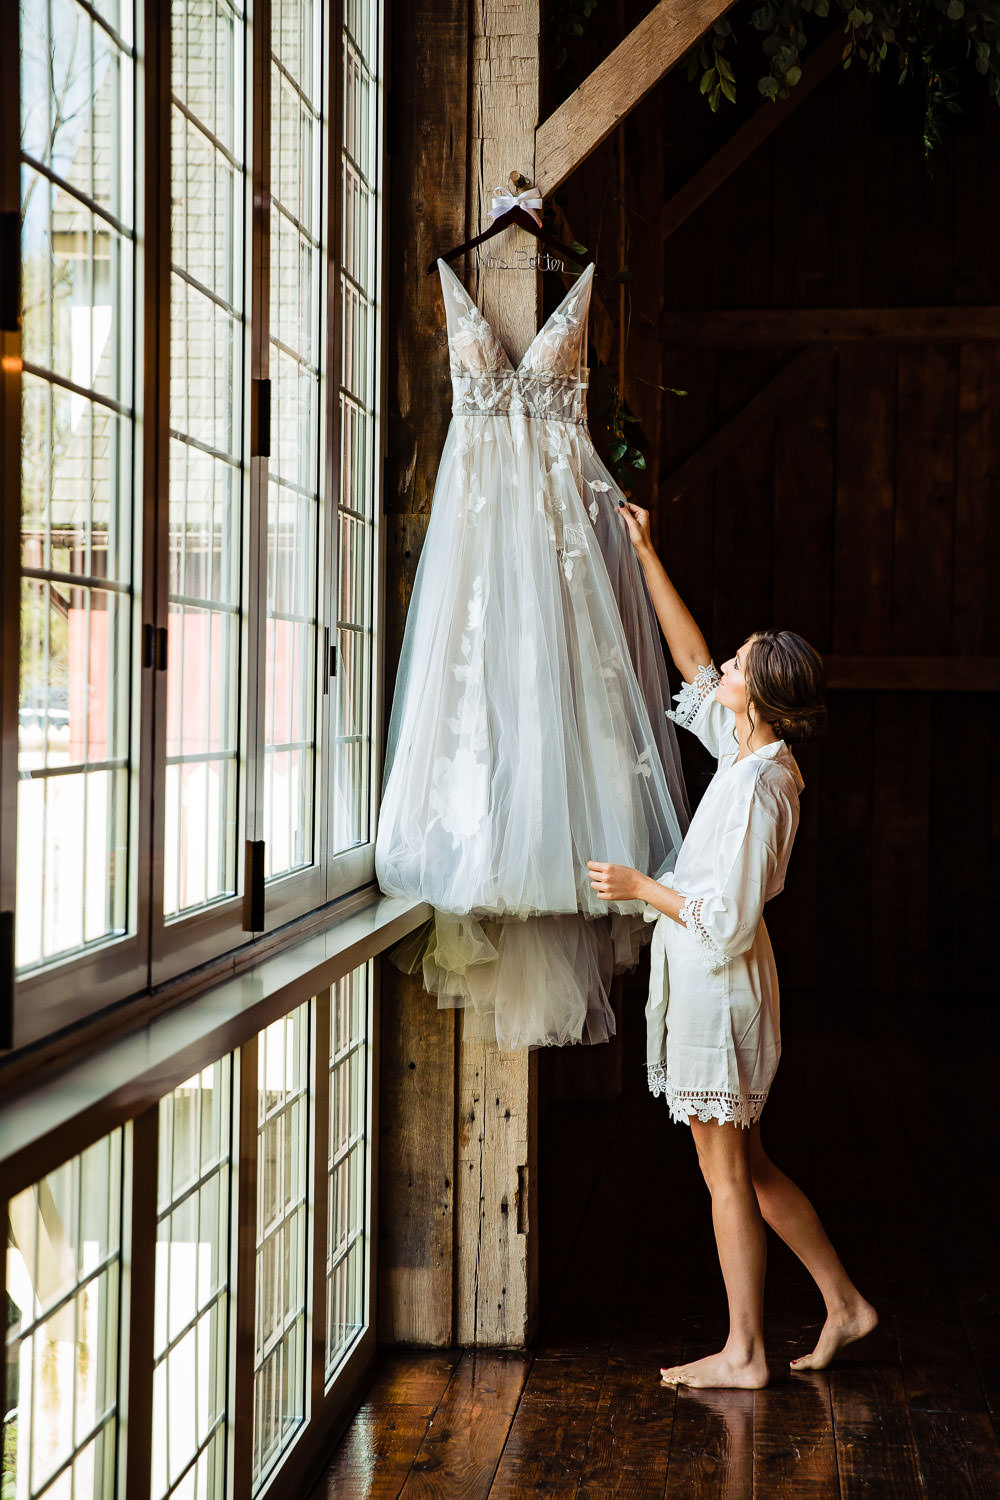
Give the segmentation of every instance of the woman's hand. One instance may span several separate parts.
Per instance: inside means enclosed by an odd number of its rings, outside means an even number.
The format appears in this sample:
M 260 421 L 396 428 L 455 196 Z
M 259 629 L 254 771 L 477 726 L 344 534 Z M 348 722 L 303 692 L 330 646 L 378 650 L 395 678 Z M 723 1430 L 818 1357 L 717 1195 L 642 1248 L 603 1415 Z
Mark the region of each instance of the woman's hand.
M 610 902 L 635 900 L 642 899 L 641 893 L 648 879 L 634 868 L 608 863 L 589 861 L 587 863 L 592 889 L 599 899 Z
M 627 529 L 635 551 L 640 558 L 655 555 L 650 534 L 650 516 L 649 512 L 627 501 L 618 510 Z

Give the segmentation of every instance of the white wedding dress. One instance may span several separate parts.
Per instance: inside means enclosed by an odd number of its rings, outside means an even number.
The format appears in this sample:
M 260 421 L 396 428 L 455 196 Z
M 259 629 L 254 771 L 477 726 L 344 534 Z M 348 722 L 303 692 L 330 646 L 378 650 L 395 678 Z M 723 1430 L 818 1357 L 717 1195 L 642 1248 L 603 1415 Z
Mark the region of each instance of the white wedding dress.
M 618 506 L 620 491 L 595 452 L 586 421 L 586 327 L 593 267 L 586 270 L 536 336 L 516 369 L 458 278 L 440 261 L 455 402 L 406 624 L 388 736 L 384 789 L 376 845 L 376 874 L 385 893 L 422 898 L 435 907 L 435 922 L 396 961 L 422 972 L 425 985 L 445 1005 L 471 1005 L 494 1016 L 497 1041 L 504 1048 L 603 1041 L 615 1031 L 608 993 L 614 971 L 634 964 L 645 932 L 642 903 L 601 903 L 591 891 L 586 861 L 611 861 L 655 873 L 675 859 L 689 818 L 674 731 L 665 714 L 671 699 L 655 615 Z

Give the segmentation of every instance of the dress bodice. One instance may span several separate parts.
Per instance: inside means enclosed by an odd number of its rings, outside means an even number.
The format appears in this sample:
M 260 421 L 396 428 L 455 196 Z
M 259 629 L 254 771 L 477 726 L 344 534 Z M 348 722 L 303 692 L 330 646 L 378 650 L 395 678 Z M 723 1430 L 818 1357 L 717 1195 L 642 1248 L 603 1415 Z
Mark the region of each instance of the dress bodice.
M 448 326 L 448 339 L 454 415 L 511 415 L 553 421 L 586 423 L 586 332 L 594 265 L 588 266 L 536 335 L 515 368 L 495 332 L 457 277 L 443 261 L 439 262 Z

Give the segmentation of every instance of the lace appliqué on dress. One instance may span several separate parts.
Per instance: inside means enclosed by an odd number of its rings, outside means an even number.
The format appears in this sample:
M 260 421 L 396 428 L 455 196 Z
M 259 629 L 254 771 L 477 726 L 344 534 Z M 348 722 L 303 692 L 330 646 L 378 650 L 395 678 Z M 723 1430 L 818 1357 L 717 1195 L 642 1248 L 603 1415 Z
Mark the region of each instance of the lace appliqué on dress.
M 712 695 L 720 680 L 720 676 L 713 662 L 699 668 L 692 683 L 683 683 L 679 692 L 674 695 L 677 706 L 675 710 L 666 710 L 666 717 L 682 727 L 688 728 L 696 718 L 699 710 L 706 699 Z
M 680 920 L 696 940 L 700 948 L 710 974 L 720 973 L 729 961 L 727 956 L 717 944 L 704 924 L 702 918 L 704 903 L 703 898 L 688 896 L 679 914 Z
M 687 1125 L 694 1114 L 702 1124 L 714 1120 L 721 1124 L 732 1123 L 748 1128 L 759 1120 L 768 1095 L 768 1091 L 737 1094 L 721 1091 L 681 1090 L 674 1087 L 662 1063 L 649 1063 L 647 1067 L 649 1090 L 654 1097 L 664 1097 L 673 1121 Z

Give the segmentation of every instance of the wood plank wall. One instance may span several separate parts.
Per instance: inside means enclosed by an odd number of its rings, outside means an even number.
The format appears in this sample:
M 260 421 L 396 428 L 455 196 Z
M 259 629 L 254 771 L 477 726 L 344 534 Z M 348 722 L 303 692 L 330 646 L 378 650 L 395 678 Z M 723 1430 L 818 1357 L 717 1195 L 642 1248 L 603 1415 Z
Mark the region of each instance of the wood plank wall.
M 437 277 L 424 274 L 436 255 L 465 238 L 468 172 L 468 66 L 471 20 L 466 0 L 419 0 L 392 13 L 389 287 L 390 428 L 386 499 L 387 517 L 386 694 L 391 699 L 408 603 L 429 515 L 439 458 L 450 416 L 451 395 L 444 316 Z M 455 1012 L 437 1009 L 418 982 L 383 962 L 381 1063 L 379 1336 L 386 1343 L 448 1346 L 454 1338 L 453 1290 L 458 1042 Z
M 652 331 L 671 310 L 982 305 L 1000 304 L 1000 211 L 990 187 L 1000 155 L 1000 112 L 990 105 L 939 153 L 929 176 L 912 135 L 900 133 L 867 76 L 836 71 L 667 242 L 650 268 L 650 206 L 669 197 L 706 158 L 724 130 L 681 74 L 671 75 L 625 124 L 632 311 L 628 368 L 689 391 L 684 399 L 658 392 L 651 418 L 637 399 L 650 458 L 648 472 L 635 480 L 635 500 L 650 505 L 669 564 L 717 654 L 728 655 L 756 626 L 788 626 L 836 656 L 997 657 L 1000 639 L 990 581 L 1000 556 L 1000 348 L 992 343 L 849 343 L 757 426 L 698 488 L 674 504 L 657 504 L 657 478 L 678 466 L 802 346 L 655 349 Z M 768 915 L 786 986 L 861 993 L 945 989 L 954 995 L 998 991 L 990 929 L 997 896 L 1000 772 L 994 751 L 1000 716 L 995 693 L 832 691 L 829 734 L 799 756 L 807 782 L 801 828 L 787 890 Z M 610 142 L 561 190 L 560 201 L 575 234 L 592 244 L 616 170 Z M 699 750 L 687 745 L 687 764 L 696 794 L 708 771 Z M 755 60 L 741 52 L 742 97 L 754 87 Z M 598 257 L 613 274 L 618 264 L 607 227 Z M 614 313 L 617 296 L 597 283 Z

